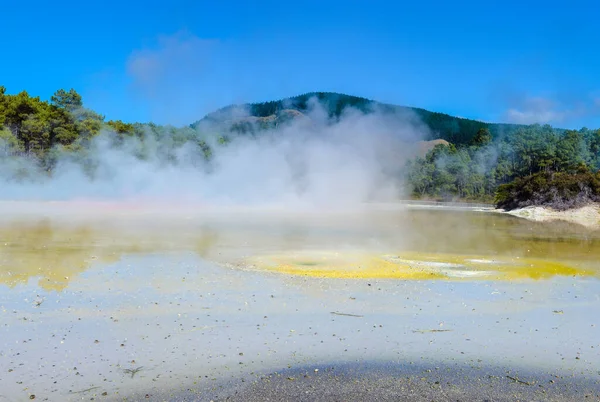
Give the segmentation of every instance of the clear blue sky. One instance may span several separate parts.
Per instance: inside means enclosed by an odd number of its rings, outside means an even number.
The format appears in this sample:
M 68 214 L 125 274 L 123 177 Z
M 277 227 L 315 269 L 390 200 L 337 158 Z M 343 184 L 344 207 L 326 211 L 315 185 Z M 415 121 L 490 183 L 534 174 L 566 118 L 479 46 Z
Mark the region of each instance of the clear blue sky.
M 191 123 L 213 109 L 232 103 L 277 99 L 310 91 L 335 91 L 487 121 L 545 122 L 564 127 L 600 127 L 600 5 L 595 1 L 417 1 L 249 1 L 60 1 L 7 2 L 2 5 L 0 82 L 11 94 L 24 90 L 47 100 L 56 89 L 74 87 L 83 95 L 85 104 L 112 119 L 180 124 Z

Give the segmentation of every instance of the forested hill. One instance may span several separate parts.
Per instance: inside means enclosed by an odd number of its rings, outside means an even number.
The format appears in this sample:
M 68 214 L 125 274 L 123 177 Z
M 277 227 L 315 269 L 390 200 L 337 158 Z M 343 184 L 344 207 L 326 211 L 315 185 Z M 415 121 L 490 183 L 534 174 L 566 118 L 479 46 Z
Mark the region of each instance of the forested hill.
M 316 98 L 331 118 L 339 118 L 346 109 L 351 108 L 367 113 L 376 111 L 403 120 L 416 115 L 418 121 L 429 128 L 429 140 L 442 140 L 425 154 L 408 161 L 405 171 L 406 180 L 416 198 L 494 200 L 500 207 L 511 208 L 537 204 L 561 208 L 569 208 L 600 199 L 600 130 L 565 130 L 549 126 L 490 123 L 456 117 L 423 109 L 386 104 L 360 97 L 328 92 L 312 92 L 278 101 L 231 106 L 210 114 L 191 126 L 200 129 L 204 125 L 221 124 L 221 132 L 236 134 L 257 133 L 264 129 L 272 128 L 288 120 L 304 116 L 311 109 L 311 100 Z
M 271 128 L 278 123 L 305 113 L 310 109 L 310 101 L 316 98 L 325 109 L 331 118 L 337 118 L 348 108 L 354 108 L 366 113 L 375 111 L 404 118 L 408 112 L 415 114 L 430 130 L 430 140 L 437 139 L 443 139 L 457 145 L 465 145 L 471 143 L 480 129 L 488 129 L 493 138 L 511 134 L 523 126 L 513 124 L 489 123 L 451 116 L 447 114 L 432 112 L 424 109 L 387 104 L 361 97 L 329 92 L 311 92 L 297 96 L 274 101 L 228 106 L 210 114 L 190 126 L 194 128 L 200 126 L 204 123 L 211 123 L 228 121 L 233 131 L 242 132 L 253 131 L 262 128 Z M 247 114 L 237 119 L 234 111 L 242 110 Z
M 567 208 L 593 201 L 600 202 L 600 129 L 562 130 L 546 125 L 526 126 L 488 123 L 454 117 L 421 109 L 384 104 L 364 98 L 334 93 L 316 92 L 276 101 L 223 108 L 188 126 L 178 127 L 105 120 L 104 116 L 85 107 L 81 96 L 74 90 L 58 90 L 47 102 L 24 91 L 11 95 L 0 85 L 0 183 L 51 178 L 62 161 L 69 166 L 78 165 L 93 180 L 105 173 L 100 162 L 105 152 L 118 149 L 128 158 L 155 164 L 160 167 L 181 165 L 211 171 L 215 155 L 239 136 L 256 135 L 268 129 L 277 128 L 294 119 L 311 118 L 311 99 L 316 98 L 333 121 L 349 107 L 365 112 L 376 111 L 403 122 L 414 117 L 416 123 L 428 126 L 430 138 L 438 140 L 407 161 L 398 160 L 397 181 L 408 185 L 414 196 L 421 198 L 491 200 L 495 198 L 498 205 L 509 208 L 538 204 Z

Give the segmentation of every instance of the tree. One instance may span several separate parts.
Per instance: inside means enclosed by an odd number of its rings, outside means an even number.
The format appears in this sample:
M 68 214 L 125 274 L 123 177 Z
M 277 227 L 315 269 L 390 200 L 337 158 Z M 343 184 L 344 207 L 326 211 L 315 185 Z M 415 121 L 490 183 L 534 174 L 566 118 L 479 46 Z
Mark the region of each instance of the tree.
M 482 126 L 477 132 L 471 143 L 473 145 L 477 147 L 481 147 L 486 145 L 490 143 L 492 141 L 492 137 L 490 132 L 488 128 L 483 128 Z
M 600 128 L 599 130 L 594 131 L 589 134 L 589 146 L 588 146 L 590 154 L 590 163 L 593 169 L 600 170 Z
M 471 176 L 470 168 L 471 164 L 471 159 L 467 151 L 464 148 L 457 151 L 446 158 L 444 168 L 447 174 L 449 174 L 453 179 L 453 184 L 455 188 L 452 192 L 462 198 L 471 195 L 468 187 L 470 182 Z
M 62 89 L 60 89 L 54 93 L 54 94 L 51 98 L 51 103 L 57 107 L 64 109 L 70 112 L 83 107 L 82 97 L 74 89 L 70 89 L 68 92 Z
M 7 97 L 3 102 L 3 119 L 5 125 L 23 146 L 24 152 L 28 153 L 33 150 L 39 151 L 44 142 L 40 137 L 46 136 L 47 132 L 46 120 L 47 104 L 39 99 L 39 97 L 33 98 L 25 91 L 16 95 Z
M 574 130 L 566 131 L 557 142 L 556 151 L 556 169 L 562 171 L 573 170 L 578 166 L 586 164 L 589 160 L 590 156 L 582 134 L 579 132 Z
M 513 138 L 511 144 L 514 150 L 516 161 L 516 173 L 521 176 L 531 175 L 540 171 L 549 171 L 555 166 L 556 160 L 556 145 L 558 138 L 557 132 L 548 125 L 542 126 L 538 125 L 534 125 L 519 130 Z
M 430 193 L 433 182 L 433 174 L 435 169 L 435 165 L 422 158 L 417 158 L 415 161 L 409 160 L 407 163 L 407 179 L 412 188 L 414 194 L 420 197 L 423 197 Z
M 41 113 L 39 114 L 33 114 L 23 121 L 20 128 L 20 136 L 25 145 L 25 152 L 32 153 L 38 156 L 42 156 L 44 152 L 50 148 L 51 142 L 50 128 L 47 121 Z
M 7 156 L 11 156 L 19 153 L 24 151 L 22 144 L 18 140 L 11 131 L 3 127 L 0 131 L 0 157 Z
M 54 146 L 58 144 L 65 146 L 72 144 L 78 139 L 79 135 L 75 122 L 71 113 L 55 106 L 51 106 L 49 113 L 49 124 L 51 132 L 50 142 L 51 141 L 50 147 Z

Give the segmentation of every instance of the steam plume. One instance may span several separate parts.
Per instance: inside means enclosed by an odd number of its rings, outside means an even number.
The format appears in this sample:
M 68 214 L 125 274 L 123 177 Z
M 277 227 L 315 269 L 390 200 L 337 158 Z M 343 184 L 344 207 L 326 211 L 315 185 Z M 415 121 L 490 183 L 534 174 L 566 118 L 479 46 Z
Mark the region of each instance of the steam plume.
M 144 138 L 128 137 L 118 142 L 116 133 L 104 131 L 94 139 L 86 152 L 78 157 L 66 152 L 58 153 L 58 161 L 51 175 L 29 174 L 33 179 L 14 180 L 14 168 L 33 170 L 32 164 L 22 158 L 4 159 L 0 172 L 3 199 L 67 200 L 86 199 L 119 201 L 124 200 L 150 200 L 172 202 L 228 203 L 242 205 L 303 203 L 314 204 L 355 204 L 372 201 L 392 201 L 403 194 L 403 167 L 417 141 L 427 136 L 426 128 L 412 114 L 391 114 L 376 110 L 367 114 L 349 108 L 338 118 L 329 118 L 322 105 L 312 100 L 310 111 L 304 116 L 255 136 L 237 134 L 227 145 L 218 145 L 209 125 L 199 125 L 181 146 L 169 134 L 159 139 L 148 134 Z M 207 162 L 198 143 L 201 139 L 213 149 L 211 157 Z M 240 119 L 240 110 L 235 110 L 236 118 Z

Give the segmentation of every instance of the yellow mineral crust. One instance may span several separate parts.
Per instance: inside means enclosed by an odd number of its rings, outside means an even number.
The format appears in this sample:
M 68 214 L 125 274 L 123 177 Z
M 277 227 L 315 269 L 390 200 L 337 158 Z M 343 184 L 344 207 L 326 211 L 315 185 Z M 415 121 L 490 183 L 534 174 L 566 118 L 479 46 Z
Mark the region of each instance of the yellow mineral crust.
M 248 258 L 240 265 L 248 269 L 295 275 L 326 278 L 366 279 L 370 278 L 416 280 L 429 280 L 433 279 L 452 280 L 507 280 L 530 279 L 546 279 L 556 276 L 598 276 L 598 272 L 569 265 L 561 262 L 517 257 L 492 257 L 443 254 L 423 254 L 417 253 L 383 254 L 352 252 L 318 251 L 302 251 L 271 255 L 259 255 Z

